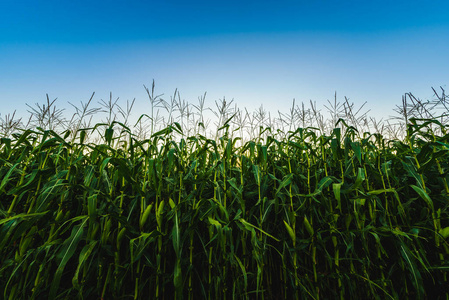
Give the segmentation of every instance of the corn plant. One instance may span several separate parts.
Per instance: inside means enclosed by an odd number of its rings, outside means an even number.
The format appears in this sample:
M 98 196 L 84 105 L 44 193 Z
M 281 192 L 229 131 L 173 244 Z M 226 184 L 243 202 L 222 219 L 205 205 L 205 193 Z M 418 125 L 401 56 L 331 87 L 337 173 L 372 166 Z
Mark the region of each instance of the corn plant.
M 116 101 L 102 102 L 109 109 L 106 120 L 93 125 L 82 121 L 84 117 L 98 111 L 84 104 L 69 128 L 58 133 L 55 120 L 37 118 L 42 124 L 22 128 L 10 118 L 0 142 L 0 289 L 2 299 L 142 299 L 361 299 L 449 299 L 448 279 L 449 243 L 449 135 L 446 119 L 407 117 L 400 140 L 364 130 L 368 120 L 347 99 L 340 105 L 332 104 L 336 118 L 332 128 L 321 118 L 315 106 L 309 109 L 293 104 L 287 122 L 279 121 L 261 109 L 254 114 L 239 112 L 238 107 L 229 111 L 230 103 L 217 101 L 217 128 L 208 137 L 203 116 L 205 98 L 201 98 L 195 115 L 177 92 L 170 102 L 158 102 L 153 90 L 147 89 L 152 108 L 161 105 L 171 115 L 165 120 L 152 111 L 149 116 L 142 116 L 137 123 L 150 122 L 150 129 L 134 134 L 128 118 L 133 103 L 115 113 Z M 339 108 L 344 109 L 347 118 L 341 118 Z M 241 135 L 248 130 L 252 135 L 250 139 Z M 168 120 L 163 128 L 157 121 Z M 443 94 L 438 102 L 445 104 Z M 308 124 L 313 119 L 320 123 Z

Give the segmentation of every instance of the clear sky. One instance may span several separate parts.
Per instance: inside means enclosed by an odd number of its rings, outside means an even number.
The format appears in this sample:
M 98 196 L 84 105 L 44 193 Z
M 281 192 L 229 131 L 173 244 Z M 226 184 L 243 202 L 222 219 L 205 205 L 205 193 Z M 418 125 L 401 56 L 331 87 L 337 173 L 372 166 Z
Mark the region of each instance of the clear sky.
M 368 101 L 367 106 L 375 117 L 388 117 L 405 92 L 410 92 L 423 99 L 430 99 L 433 93 L 431 87 L 447 86 L 449 79 L 449 1 L 336 1 L 233 1 L 139 1 L 135 0 L 119 1 L 36 1 L 0 0 L 0 112 L 2 116 L 17 109 L 19 113 L 27 113 L 25 104 L 44 103 L 46 92 L 51 99 L 58 98 L 59 106 L 64 107 L 68 101 L 76 104 L 87 101 L 95 90 L 95 101 L 107 100 L 110 92 L 123 101 L 136 99 L 136 114 L 147 112 L 147 100 L 143 85 L 149 86 L 155 80 L 157 93 L 170 97 L 176 88 L 181 92 L 181 97 L 193 104 L 207 91 L 206 105 L 213 106 L 215 101 L 221 98 L 232 99 L 240 106 L 252 110 L 262 105 L 270 111 L 287 111 L 294 97 L 297 102 L 313 100 L 321 105 L 333 99 L 335 91 L 341 101 L 345 96 L 358 105 Z

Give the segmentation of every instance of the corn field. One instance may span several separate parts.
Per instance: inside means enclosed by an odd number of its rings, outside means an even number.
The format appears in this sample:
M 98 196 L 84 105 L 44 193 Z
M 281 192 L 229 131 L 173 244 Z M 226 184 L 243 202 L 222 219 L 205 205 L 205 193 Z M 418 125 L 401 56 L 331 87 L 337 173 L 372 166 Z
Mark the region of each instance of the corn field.
M 51 127 L 31 126 L 16 130 L 0 139 L 0 299 L 17 299 L 449 299 L 449 136 L 447 123 L 437 118 L 421 118 L 403 113 L 410 112 L 404 102 L 402 115 L 407 117 L 401 128 L 402 140 L 361 131 L 356 125 L 365 124 L 351 114 L 348 118 L 338 118 L 332 129 L 318 126 L 299 127 L 283 131 L 261 126 L 257 135 L 245 140 L 233 126 L 238 114 L 221 114 L 215 138 L 210 138 L 198 131 L 187 131 L 189 118 L 173 120 L 147 137 L 135 135 L 126 122 L 113 119 L 90 127 L 78 125 L 60 133 Z M 91 142 L 87 138 L 92 131 L 99 133 L 98 140 Z

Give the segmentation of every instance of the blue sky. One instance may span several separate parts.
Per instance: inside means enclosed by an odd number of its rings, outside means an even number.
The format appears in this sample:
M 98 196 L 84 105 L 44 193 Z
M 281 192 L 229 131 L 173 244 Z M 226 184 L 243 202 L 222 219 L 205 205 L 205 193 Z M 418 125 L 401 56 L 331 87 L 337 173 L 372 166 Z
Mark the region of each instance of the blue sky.
M 76 104 L 87 101 L 95 90 L 95 101 L 107 100 L 110 92 L 124 102 L 136 98 L 135 116 L 148 111 L 148 103 L 143 85 L 149 86 L 154 78 L 157 92 L 168 99 L 177 87 L 185 100 L 195 104 L 199 96 L 207 92 L 206 104 L 213 107 L 214 101 L 225 97 L 250 110 L 263 106 L 274 113 L 278 110 L 287 111 L 295 97 L 296 102 L 314 100 L 320 106 L 333 98 L 335 91 L 340 101 L 347 97 L 358 105 L 368 101 L 367 106 L 377 118 L 389 117 L 405 92 L 411 92 L 419 98 L 428 99 L 432 97 L 431 87 L 447 87 L 449 59 L 449 1 L 167 1 L 21 1 L 1 0 L 0 5 L 0 88 L 1 117 L 15 110 L 25 115 L 27 108 L 25 104 L 44 103 L 46 92 L 51 99 L 58 98 L 59 107 L 71 109 L 67 102 Z

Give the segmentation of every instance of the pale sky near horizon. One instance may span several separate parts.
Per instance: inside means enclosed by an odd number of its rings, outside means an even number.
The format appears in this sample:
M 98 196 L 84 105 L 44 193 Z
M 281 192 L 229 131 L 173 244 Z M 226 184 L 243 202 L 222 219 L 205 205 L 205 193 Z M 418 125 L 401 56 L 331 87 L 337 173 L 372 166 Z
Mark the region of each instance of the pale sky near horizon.
M 367 102 L 366 106 L 376 118 L 389 117 L 395 105 L 400 105 L 402 94 L 409 92 L 422 99 L 432 99 L 432 88 L 447 87 L 449 59 L 449 1 L 189 1 L 22 1 L 0 0 L 0 113 L 2 117 L 15 110 L 26 115 L 26 104 L 45 103 L 48 92 L 50 99 L 58 98 L 57 107 L 71 109 L 67 102 L 76 104 L 87 101 L 93 92 L 97 93 L 93 101 L 108 100 L 110 92 L 124 104 L 136 97 L 134 116 L 148 112 L 148 102 L 143 85 L 150 86 L 154 78 L 156 85 L 156 93 L 168 100 L 177 88 L 184 100 L 196 104 L 198 97 L 207 92 L 206 104 L 214 107 L 214 101 L 222 98 L 233 99 L 239 107 L 253 110 L 261 106 L 274 113 L 278 110 L 287 111 L 295 97 L 296 103 L 316 101 L 320 108 L 337 93 L 338 100 L 343 101 L 345 96 L 357 105 Z

